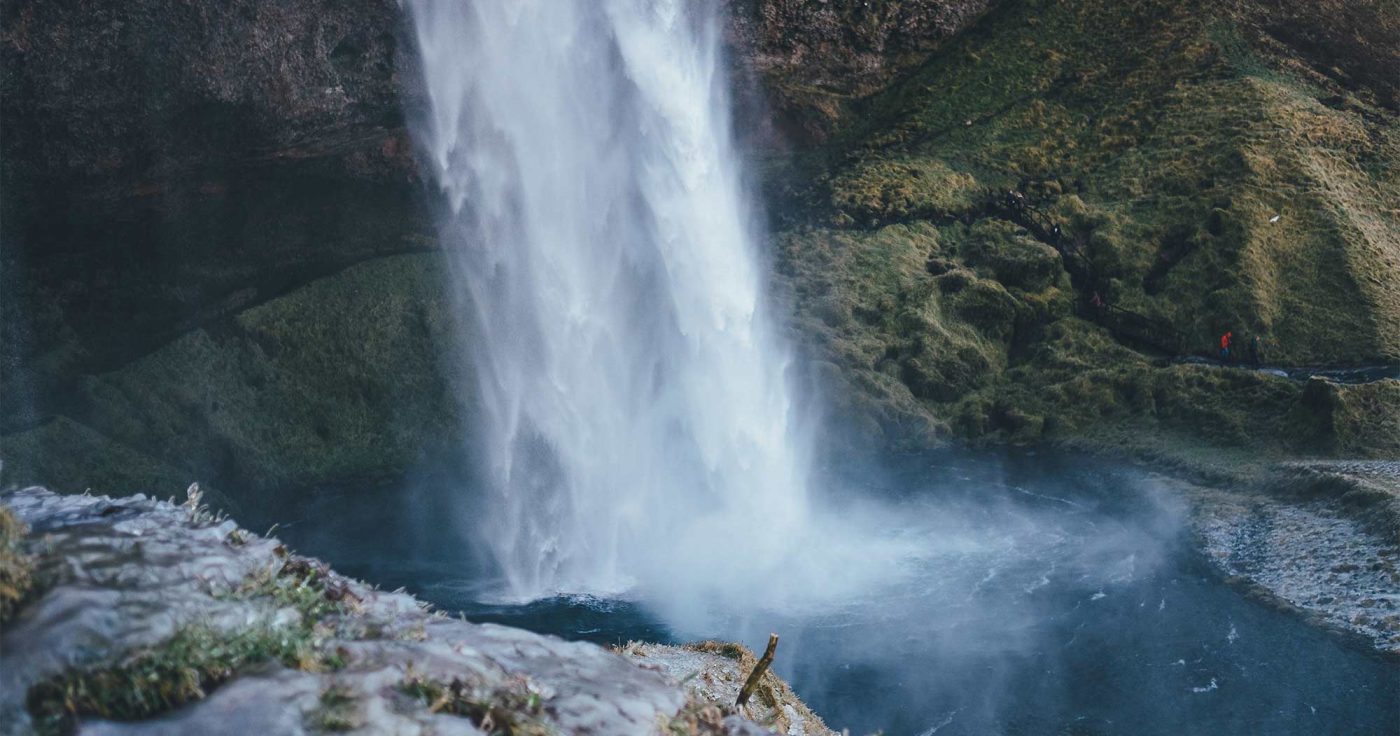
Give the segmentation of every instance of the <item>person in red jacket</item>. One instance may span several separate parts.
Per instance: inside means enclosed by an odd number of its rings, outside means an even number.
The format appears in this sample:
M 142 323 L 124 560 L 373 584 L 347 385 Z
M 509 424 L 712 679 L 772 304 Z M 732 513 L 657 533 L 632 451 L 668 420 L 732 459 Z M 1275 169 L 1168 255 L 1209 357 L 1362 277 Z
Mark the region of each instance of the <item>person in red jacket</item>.
M 1220 357 L 1223 362 L 1228 362 L 1230 358 L 1230 354 L 1233 341 L 1233 331 L 1228 331 L 1222 335 L 1220 342 Z

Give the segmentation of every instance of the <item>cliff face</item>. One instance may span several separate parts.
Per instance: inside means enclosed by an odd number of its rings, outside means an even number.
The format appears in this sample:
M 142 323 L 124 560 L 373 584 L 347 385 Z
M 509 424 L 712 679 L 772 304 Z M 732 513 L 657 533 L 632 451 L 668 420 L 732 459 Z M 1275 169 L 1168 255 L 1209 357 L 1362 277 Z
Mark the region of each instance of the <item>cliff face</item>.
M 367 259 L 434 248 L 433 230 L 404 126 L 403 92 L 416 76 L 400 42 L 401 11 L 394 0 L 295 3 L 7 2 L 0 5 L 0 124 L 5 130 L 1 158 L 0 343 L 4 362 L 0 424 L 11 481 L 37 479 L 45 468 L 69 467 L 53 481 L 71 489 L 129 481 L 144 485 L 197 475 L 254 489 L 284 483 L 290 476 L 267 473 L 267 461 L 290 461 L 288 446 L 314 453 L 323 442 L 342 442 L 366 462 L 317 462 L 290 471 L 297 482 L 329 481 L 384 467 L 386 453 L 402 468 L 401 431 L 366 426 L 415 414 L 412 398 L 401 412 L 398 386 L 426 388 L 421 400 L 438 401 L 442 379 L 417 382 L 425 351 L 429 372 L 438 375 L 427 336 L 437 313 L 432 278 L 420 298 L 416 279 L 393 273 L 377 284 L 349 281 L 331 308 L 297 299 L 265 312 L 276 323 L 249 331 L 250 309 Z M 202 444 L 198 457 L 180 461 L 170 450 L 175 437 Z M 412 434 L 438 432 L 454 415 L 440 411 Z M 118 385 L 154 370 L 163 377 L 139 388 Z M 357 353 L 335 359 L 333 342 L 356 346 Z M 395 347 L 392 358 L 365 347 Z M 214 397 L 214 384 L 237 395 Z M 383 318 L 396 305 L 407 311 Z
M 1395 383 L 1313 387 L 1261 374 L 1158 364 L 1170 354 L 1206 351 L 1224 330 L 1263 335 L 1267 360 L 1295 364 L 1400 361 L 1400 251 L 1397 116 L 1400 23 L 1392 4 L 1241 0 L 1224 3 L 887 0 L 730 0 L 728 34 L 743 127 L 762 156 L 780 274 L 795 301 L 798 333 L 843 411 L 876 442 L 1051 441 L 1164 445 L 1168 436 L 1252 452 L 1374 454 L 1400 451 Z M 26 2 L 0 1 L 0 334 L 0 447 L 10 482 L 180 489 L 191 477 L 256 493 L 388 477 L 436 451 L 459 447 L 471 397 L 454 394 L 438 355 L 449 326 L 427 201 L 403 124 L 419 93 L 398 3 L 388 0 L 287 3 Z M 1085 310 L 1094 291 L 1109 305 L 1103 314 Z
M 388 0 L 286 4 L 248 1 L 225 3 L 4 3 L 0 46 L 3 141 L 4 345 L 8 390 L 17 391 L 15 366 L 25 366 L 42 403 L 78 374 L 109 371 L 189 330 L 364 258 L 431 246 L 414 180 L 417 173 L 402 125 L 398 5 Z M 6 403 L 6 425 L 26 422 Z
M 5 131 L 0 152 L 0 350 L 1 442 L 10 482 L 48 482 L 67 489 L 158 486 L 175 490 L 194 476 L 250 494 L 391 476 L 436 449 L 460 446 L 466 397 L 450 394 L 447 367 L 435 361 L 452 319 L 443 305 L 431 218 L 403 122 L 417 95 L 415 56 L 405 40 L 401 8 L 392 0 L 292 3 L 240 0 L 228 3 L 35 3 L 0 2 L 0 124 Z M 846 103 L 883 85 L 933 43 L 971 19 L 982 3 L 764 2 L 734 3 L 729 33 L 738 70 L 750 86 L 744 114 L 778 120 L 762 143 L 777 144 L 774 130 L 790 130 L 798 141 L 824 137 L 841 119 Z
M 746 113 L 749 123 L 763 122 L 766 143 L 807 145 L 827 140 L 840 127 L 850 122 L 854 104 L 886 87 L 897 75 L 921 63 L 940 43 L 967 28 L 995 2 L 987 0 L 728 0 L 729 34 L 735 53 L 736 78 L 756 86 L 763 105 Z

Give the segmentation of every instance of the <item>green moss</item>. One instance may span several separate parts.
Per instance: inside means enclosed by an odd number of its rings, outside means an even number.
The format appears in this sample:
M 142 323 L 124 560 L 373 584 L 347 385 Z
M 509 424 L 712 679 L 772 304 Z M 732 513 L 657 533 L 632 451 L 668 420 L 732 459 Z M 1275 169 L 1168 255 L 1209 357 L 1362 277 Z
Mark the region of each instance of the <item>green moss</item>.
M 976 182 L 970 175 L 954 171 L 944 162 L 934 159 L 883 160 L 872 159 L 859 162 L 837 177 L 831 184 L 831 205 L 835 211 L 834 223 L 878 224 L 896 222 L 912 218 L 930 219 L 959 214 L 971 209 L 979 192 Z
M 708 654 L 714 654 L 729 659 L 742 662 L 746 656 L 752 659 L 752 652 L 742 645 L 736 643 L 711 640 L 705 640 L 684 645 L 685 649 Z
M 1322 73 L 1305 52 L 1260 32 L 1268 14 L 1260 3 L 1029 0 L 1000 6 L 973 29 L 948 43 L 908 78 L 869 101 L 829 147 L 794 161 L 786 189 L 805 225 L 783 233 L 779 267 L 792 282 L 800 322 L 853 386 L 869 386 L 879 402 L 910 406 L 969 440 L 1078 442 L 1188 457 L 1209 446 L 1257 457 L 1395 452 L 1390 388 L 1337 387 L 1326 411 L 1303 401 L 1300 385 L 1247 371 L 1161 366 L 1143 345 L 1209 354 L 1220 333 L 1261 334 L 1268 361 L 1285 364 L 1351 364 L 1400 359 L 1400 128 L 1394 110 Z M 1077 318 L 1074 305 L 1093 292 L 1140 317 L 1105 319 L 1106 329 Z M 1324 30 L 1344 45 L 1386 36 L 1370 28 L 1353 32 L 1331 15 Z M 1019 219 L 997 204 L 1013 188 L 1029 206 Z M 1065 263 L 1052 244 L 1080 253 Z
M 177 493 L 195 477 L 217 488 L 234 488 L 253 499 L 267 492 L 354 480 L 358 487 L 391 480 L 426 454 L 444 451 L 462 441 L 462 406 L 466 398 L 454 392 L 453 367 L 441 360 L 442 346 L 453 344 L 451 309 L 441 284 L 440 259 L 435 255 L 410 255 L 371 260 L 244 312 L 221 324 L 192 332 L 117 371 L 83 380 L 68 418 L 60 418 L 54 428 L 31 437 L 6 436 L 6 449 L 24 447 L 29 475 L 52 485 L 64 481 L 77 491 L 87 487 L 161 488 L 179 480 L 169 493 Z
M 194 469 L 183 469 L 174 464 L 162 461 L 67 418 L 61 416 L 28 430 L 0 436 L 0 455 L 4 460 L 4 484 L 15 486 L 42 485 L 58 492 L 79 493 L 86 491 L 119 494 L 142 492 L 158 498 L 179 497 L 197 477 Z M 217 489 L 204 485 L 206 505 L 230 513 L 238 511 L 237 505 Z
M 363 727 L 363 719 L 358 709 L 353 693 L 346 688 L 333 685 L 324 690 L 319 697 L 320 710 L 318 711 L 316 724 L 321 730 L 331 732 L 347 732 Z
M 1060 255 L 1050 246 L 1037 240 L 1022 228 L 1003 220 L 983 220 L 977 222 L 963 234 L 959 255 L 962 260 L 976 269 L 981 277 L 994 279 L 1007 287 L 1028 292 L 1041 292 L 1053 286 L 1068 286 Z
M 294 609 L 298 612 L 304 625 L 311 625 L 326 618 L 343 612 L 346 600 L 351 595 L 347 589 L 327 579 L 327 570 L 322 564 L 308 558 L 290 557 L 276 570 L 263 570 L 249 577 L 231 594 L 237 598 L 270 600 L 281 606 Z
M 457 677 L 448 683 L 427 677 L 410 670 L 399 686 L 400 692 L 425 704 L 431 712 L 465 717 L 487 734 L 506 736 L 542 736 L 555 732 L 543 718 L 544 699 L 524 678 L 504 687 L 483 688 Z
M 22 550 L 21 543 L 27 531 L 23 524 L 16 518 L 10 509 L 0 505 L 0 624 L 7 622 L 14 613 L 32 587 L 32 558 Z
M 1321 379 L 1312 379 L 1289 408 L 1287 428 L 1296 441 L 1306 444 L 1321 453 L 1380 458 L 1400 457 L 1400 381 L 1389 380 L 1357 385 L 1344 385 Z
M 27 695 L 27 707 L 41 733 L 67 733 L 79 717 L 90 716 L 120 720 L 142 720 L 203 697 L 247 667 L 272 660 L 305 671 L 335 670 L 344 665 L 340 655 L 324 646 L 328 623 L 344 611 L 350 593 L 328 580 L 325 568 L 315 561 L 292 556 L 275 569 L 254 574 L 229 595 L 243 599 L 265 601 L 297 611 L 297 623 L 286 626 L 259 625 L 226 632 L 202 625 L 187 626 L 163 644 L 128 653 L 121 661 L 109 667 L 73 669 L 32 686 Z M 338 707 L 330 715 L 332 719 L 348 715 L 349 707 Z
M 162 645 L 130 654 L 113 667 L 94 670 L 72 670 L 31 686 L 25 703 L 40 733 L 69 733 L 77 717 L 90 716 L 118 720 L 140 720 L 205 697 L 210 690 L 234 676 L 239 669 L 260 662 L 275 660 L 300 669 L 316 669 L 321 667 L 314 642 L 304 629 L 259 627 L 228 633 L 200 626 L 184 629 Z

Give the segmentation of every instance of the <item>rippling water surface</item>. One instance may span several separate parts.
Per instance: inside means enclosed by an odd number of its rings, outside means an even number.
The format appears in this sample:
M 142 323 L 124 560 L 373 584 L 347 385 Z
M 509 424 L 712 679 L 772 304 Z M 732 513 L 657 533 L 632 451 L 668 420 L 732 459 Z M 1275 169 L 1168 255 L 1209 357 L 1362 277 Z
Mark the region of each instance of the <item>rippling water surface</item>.
M 432 482 L 415 482 L 396 494 L 325 495 L 279 533 L 303 552 L 322 555 L 344 571 L 390 587 L 403 586 L 446 610 L 571 638 L 595 641 L 729 639 L 760 648 L 770 630 L 782 635 L 776 668 L 830 725 L 856 733 L 921 734 L 1400 734 L 1400 665 L 1250 599 L 1221 583 L 1190 547 L 1182 508 L 1162 487 L 1137 472 L 1074 459 L 1029 457 L 974 460 L 926 457 L 890 463 L 878 473 L 865 468 L 828 471 L 849 494 L 898 510 L 887 536 L 917 543 L 923 551 L 883 588 L 815 611 L 732 610 L 711 606 L 678 614 L 637 595 L 635 600 L 557 597 L 514 606 L 494 601 L 491 575 L 462 562 L 467 540 L 421 532 L 434 516 Z

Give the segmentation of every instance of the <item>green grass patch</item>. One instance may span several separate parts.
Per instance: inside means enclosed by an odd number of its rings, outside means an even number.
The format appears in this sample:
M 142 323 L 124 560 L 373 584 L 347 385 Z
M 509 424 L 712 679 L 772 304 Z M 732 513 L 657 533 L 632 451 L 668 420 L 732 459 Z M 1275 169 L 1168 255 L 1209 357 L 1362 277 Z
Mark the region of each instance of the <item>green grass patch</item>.
M 26 705 L 40 733 L 59 734 L 71 732 L 80 717 L 95 717 L 118 720 L 142 720 L 202 698 L 247 667 L 273 661 L 304 671 L 336 670 L 345 665 L 339 653 L 323 645 L 329 633 L 323 622 L 344 612 L 352 594 L 328 578 L 327 570 L 317 562 L 292 556 L 278 567 L 252 575 L 227 596 L 249 600 L 261 600 L 298 611 L 299 622 L 288 626 L 260 625 L 233 631 L 221 631 L 199 624 L 179 630 L 168 642 L 129 653 L 113 666 L 75 669 L 33 685 L 27 695 Z M 334 719 L 348 709 L 342 708 L 329 714 Z
M 128 721 L 148 718 L 203 698 L 216 687 L 235 676 L 242 668 L 272 660 L 297 669 L 316 670 L 325 667 L 315 641 L 305 627 L 256 627 L 230 633 L 196 625 L 182 630 L 162 645 L 131 653 L 114 666 L 87 670 L 73 670 L 31 686 L 25 704 L 40 734 L 70 734 L 81 716 Z

